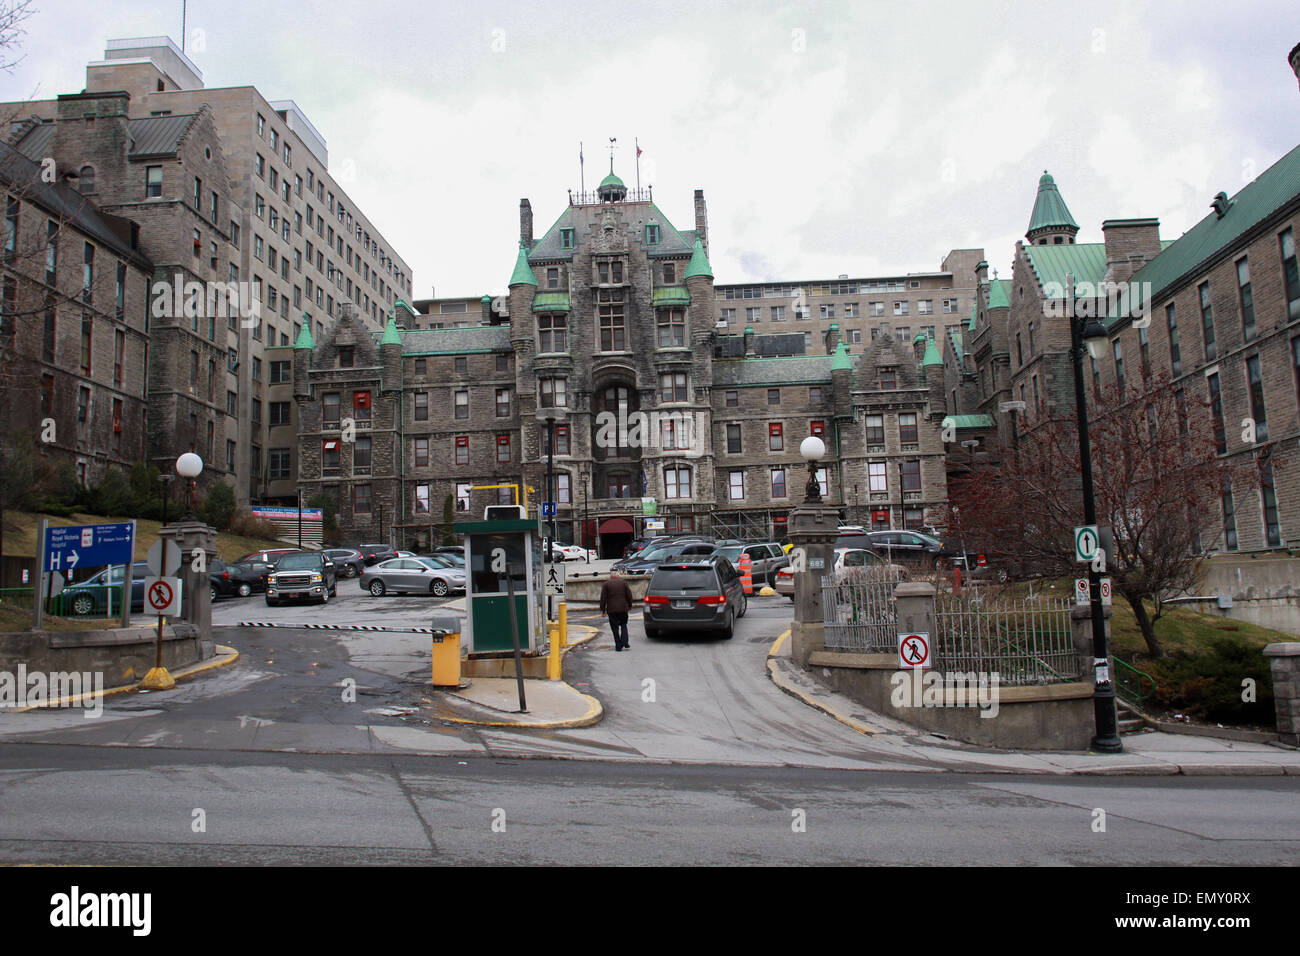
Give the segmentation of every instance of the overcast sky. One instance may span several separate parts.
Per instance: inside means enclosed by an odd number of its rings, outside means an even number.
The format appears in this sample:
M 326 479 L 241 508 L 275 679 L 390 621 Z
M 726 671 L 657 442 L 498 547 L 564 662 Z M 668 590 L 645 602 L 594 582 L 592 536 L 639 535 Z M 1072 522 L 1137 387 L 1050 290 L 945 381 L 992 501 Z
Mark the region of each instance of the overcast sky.
M 712 266 L 719 282 L 885 275 L 934 270 L 950 248 L 983 247 L 991 264 L 1007 276 L 1016 239 L 1024 236 L 1041 171 L 1050 169 L 1081 229 L 1080 241 L 1099 241 L 1103 219 L 1158 216 L 1163 238 L 1175 238 L 1204 216 L 1216 191 L 1232 193 L 1300 142 L 1300 93 L 1285 56 L 1300 39 L 1300 10 L 1294 0 L 1051 3 L 907 2 L 740 3 L 680 2 L 419 2 L 415 0 L 189 0 L 187 51 L 210 87 L 254 85 L 269 99 L 294 99 L 327 140 L 332 173 L 356 169 L 344 187 L 412 268 L 416 298 L 501 291 L 515 262 L 519 198 L 531 198 L 538 236 L 558 217 L 579 180 L 578 143 L 584 143 L 588 189 L 609 170 L 608 138 L 617 137 L 614 168 L 630 186 L 635 182 L 633 138 L 642 146 L 641 179 L 676 226 L 693 228 L 693 189 L 702 188 L 708 201 Z M 0 79 L 3 100 L 81 91 L 87 62 L 101 58 L 108 38 L 181 34 L 181 0 L 35 0 L 38 11 L 26 24 L 22 63 Z

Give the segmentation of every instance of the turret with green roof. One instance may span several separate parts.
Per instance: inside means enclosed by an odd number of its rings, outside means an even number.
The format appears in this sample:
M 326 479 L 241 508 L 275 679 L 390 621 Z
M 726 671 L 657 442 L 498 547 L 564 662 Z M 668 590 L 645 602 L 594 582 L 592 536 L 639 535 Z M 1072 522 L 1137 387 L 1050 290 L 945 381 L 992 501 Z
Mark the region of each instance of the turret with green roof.
M 393 314 L 390 312 L 386 326 L 380 341 L 380 346 L 396 345 L 400 347 L 402 343 L 398 328 L 396 324 Z
M 528 261 L 527 253 L 524 243 L 520 242 L 516 264 L 508 285 L 512 287 L 518 285 L 530 285 L 535 288 L 539 285 Z
M 934 337 L 927 337 L 927 344 L 922 363 L 923 368 L 943 365 L 943 360 L 936 343 Z
M 314 341 L 311 335 L 310 328 L 311 319 L 307 313 L 303 313 L 303 322 L 298 336 L 293 346 L 295 350 L 300 349 L 310 350 L 314 349 Z
M 1051 175 L 1045 170 L 1040 180 L 1037 195 L 1026 236 L 1031 245 L 1073 244 L 1079 228 L 1069 211 Z
M 831 367 L 832 373 L 842 370 L 851 371 L 852 365 L 846 345 L 841 341 L 838 345 L 835 351 Z
M 684 280 L 700 276 L 714 278 L 711 267 L 701 241 L 698 237 L 694 243 L 692 255 L 683 276 Z

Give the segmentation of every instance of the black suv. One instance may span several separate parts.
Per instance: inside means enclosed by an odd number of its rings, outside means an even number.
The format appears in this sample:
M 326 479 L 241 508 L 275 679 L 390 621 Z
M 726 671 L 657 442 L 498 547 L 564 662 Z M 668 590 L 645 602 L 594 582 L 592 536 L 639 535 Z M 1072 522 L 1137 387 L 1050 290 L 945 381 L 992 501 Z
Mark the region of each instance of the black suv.
M 372 544 L 359 544 L 357 548 L 366 566 L 371 566 L 379 562 L 397 557 L 396 551 L 390 545 L 379 543 Z
M 266 602 L 267 606 L 275 606 L 287 600 L 314 600 L 324 605 L 336 593 L 337 574 L 334 565 L 325 553 L 317 551 L 300 551 L 281 556 L 267 579 Z
M 348 578 L 357 578 L 364 570 L 367 564 L 361 552 L 355 549 L 345 548 L 337 548 L 324 551 L 334 565 L 337 572 Z
M 659 565 L 650 580 L 643 606 L 643 622 L 647 638 L 659 637 L 670 631 L 714 631 L 726 640 L 732 637 L 736 620 L 747 611 L 747 601 L 738 573 L 727 559 L 718 554 L 671 561 Z

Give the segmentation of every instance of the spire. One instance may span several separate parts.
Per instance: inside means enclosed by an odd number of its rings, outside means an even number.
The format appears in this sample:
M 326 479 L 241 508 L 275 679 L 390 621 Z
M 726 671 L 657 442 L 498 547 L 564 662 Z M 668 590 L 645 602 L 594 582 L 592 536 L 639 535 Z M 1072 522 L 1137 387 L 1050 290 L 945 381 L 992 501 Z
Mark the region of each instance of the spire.
M 1045 170 L 1040 180 L 1037 195 L 1026 236 L 1032 244 L 1065 244 L 1071 242 L 1080 229 L 1069 211 L 1051 175 Z
M 538 284 L 528 260 L 525 244 L 521 242 L 515 267 L 508 285 L 512 287 L 516 285 L 530 285 L 536 288 Z
M 713 277 L 711 267 L 700 240 L 697 238 L 694 243 L 692 256 L 683 275 L 684 280 L 699 276 Z
M 293 346 L 295 350 L 299 349 L 314 350 L 314 342 L 310 332 L 310 317 L 307 313 L 303 313 L 303 323 L 301 327 L 300 332 Z
M 400 335 L 393 314 L 390 312 L 385 329 L 380 341 L 380 346 L 396 345 L 400 347 L 402 343 Z
M 943 366 L 943 360 L 933 337 L 927 337 L 926 351 L 922 360 L 922 367 Z
M 838 345 L 834 354 L 831 369 L 832 372 L 843 370 L 851 370 L 852 366 L 848 351 L 844 342 L 841 341 Z

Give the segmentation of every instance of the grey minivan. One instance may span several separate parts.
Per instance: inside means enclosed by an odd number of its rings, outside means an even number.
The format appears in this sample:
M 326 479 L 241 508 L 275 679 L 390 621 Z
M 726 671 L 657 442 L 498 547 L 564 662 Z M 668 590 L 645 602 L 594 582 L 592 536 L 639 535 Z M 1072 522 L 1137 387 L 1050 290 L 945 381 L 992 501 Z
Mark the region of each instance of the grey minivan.
M 747 602 L 738 573 L 727 559 L 718 555 L 669 560 L 659 565 L 649 583 L 643 605 L 643 622 L 647 638 L 661 637 L 668 632 L 695 631 L 712 631 L 727 639 L 732 637 L 736 620 L 747 611 Z

